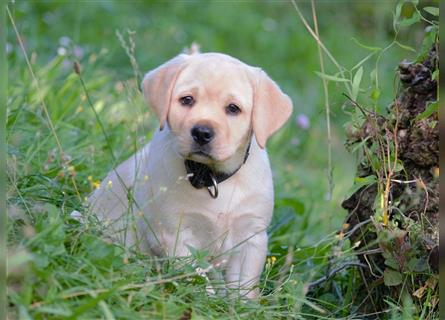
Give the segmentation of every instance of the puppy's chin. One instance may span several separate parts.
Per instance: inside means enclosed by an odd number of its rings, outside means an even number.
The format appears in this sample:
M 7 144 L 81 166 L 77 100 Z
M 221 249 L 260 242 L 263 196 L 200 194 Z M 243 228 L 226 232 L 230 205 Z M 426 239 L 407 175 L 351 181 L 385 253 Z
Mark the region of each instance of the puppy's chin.
M 226 158 L 220 160 L 214 157 L 213 155 L 202 152 L 192 152 L 184 156 L 184 160 L 190 160 L 207 165 L 209 167 L 216 172 L 228 174 L 231 174 L 240 168 L 243 163 L 244 158 L 244 154 L 240 154 L 236 153 Z
M 248 144 L 242 145 L 235 148 L 231 146 L 227 146 L 224 148 L 217 148 L 214 146 L 208 150 L 202 150 L 201 148 L 194 145 L 188 145 L 178 144 L 180 156 L 185 160 L 191 160 L 206 165 L 216 172 L 230 174 L 238 170 L 244 162 L 248 146 Z

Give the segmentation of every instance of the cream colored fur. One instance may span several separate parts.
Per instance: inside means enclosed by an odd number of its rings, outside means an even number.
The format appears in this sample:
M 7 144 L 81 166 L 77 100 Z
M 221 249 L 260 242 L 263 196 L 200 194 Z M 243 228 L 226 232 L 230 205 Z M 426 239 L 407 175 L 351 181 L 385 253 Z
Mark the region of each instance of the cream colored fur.
M 292 105 L 290 100 L 262 70 L 247 65 L 232 57 L 217 53 L 195 53 L 191 55 L 181 54 L 146 75 L 142 85 L 146 100 L 158 116 L 162 130 L 156 132 L 151 142 L 108 174 L 99 188 L 89 198 L 91 208 L 103 222 L 110 225 L 110 234 L 118 241 L 124 242 L 129 247 L 136 246 L 144 252 L 161 256 L 190 256 L 190 247 L 209 250 L 212 255 L 219 256 L 218 262 L 224 267 L 227 286 L 240 289 L 241 294 L 251 298 L 258 295 L 257 284 L 262 271 L 267 253 L 267 229 L 272 216 L 274 200 L 272 176 L 267 154 L 264 147 L 269 136 L 282 126 L 291 113 Z M 233 176 L 219 184 L 219 196 L 215 199 L 211 198 L 206 188 L 196 190 L 187 179 L 184 163 L 185 158 L 206 164 L 217 171 L 232 172 L 241 167 Z M 212 127 L 216 134 L 211 143 L 211 158 L 191 153 L 193 142 L 190 132 L 191 128 L 198 124 Z M 195 102 L 191 108 L 181 105 L 180 98 L 187 95 L 194 96 Z M 238 115 L 228 114 L 225 107 L 232 102 L 242 110 Z M 250 154 L 244 165 L 242 160 L 250 142 Z M 132 197 L 128 197 L 127 190 L 131 190 Z

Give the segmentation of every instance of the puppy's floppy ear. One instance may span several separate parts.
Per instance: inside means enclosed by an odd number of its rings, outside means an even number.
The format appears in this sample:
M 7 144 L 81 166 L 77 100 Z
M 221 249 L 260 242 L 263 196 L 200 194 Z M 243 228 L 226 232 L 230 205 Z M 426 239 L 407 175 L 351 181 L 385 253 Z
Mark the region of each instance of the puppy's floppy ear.
M 284 124 L 292 113 L 292 101 L 287 95 L 283 93 L 276 83 L 261 69 L 255 69 L 255 81 L 254 102 L 252 118 L 253 125 L 253 129 L 257 142 L 260 147 L 264 149 L 268 138 Z
M 147 102 L 155 112 L 160 122 L 160 129 L 162 130 L 167 119 L 168 112 L 171 104 L 171 94 L 177 78 L 182 70 L 184 69 L 188 61 L 189 55 L 185 54 L 181 54 L 146 74 L 142 82 L 142 91 Z

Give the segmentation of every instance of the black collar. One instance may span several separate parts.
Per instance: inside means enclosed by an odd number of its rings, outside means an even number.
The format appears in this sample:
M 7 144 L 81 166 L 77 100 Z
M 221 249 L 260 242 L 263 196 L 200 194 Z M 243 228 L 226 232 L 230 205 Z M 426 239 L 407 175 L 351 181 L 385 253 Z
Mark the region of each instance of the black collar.
M 243 163 L 234 171 L 230 173 L 220 172 L 216 172 L 206 165 L 201 163 L 190 160 L 185 160 L 185 167 L 188 175 L 188 179 L 192 186 L 198 189 L 205 187 L 209 188 L 208 189 L 210 194 L 213 198 L 217 198 L 218 194 L 218 184 L 226 180 L 235 174 L 247 160 L 249 154 L 250 148 L 250 144 L 249 142 L 244 158 Z M 213 186 L 214 190 L 210 190 Z

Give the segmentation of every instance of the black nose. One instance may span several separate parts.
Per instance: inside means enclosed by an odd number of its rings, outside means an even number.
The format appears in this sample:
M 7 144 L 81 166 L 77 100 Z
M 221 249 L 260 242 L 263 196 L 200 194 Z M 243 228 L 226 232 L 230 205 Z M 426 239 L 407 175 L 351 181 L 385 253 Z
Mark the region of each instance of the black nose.
M 211 128 L 206 126 L 196 125 L 191 130 L 191 135 L 196 143 L 197 143 L 202 146 L 203 145 L 207 144 L 211 141 L 214 136 L 214 132 Z

